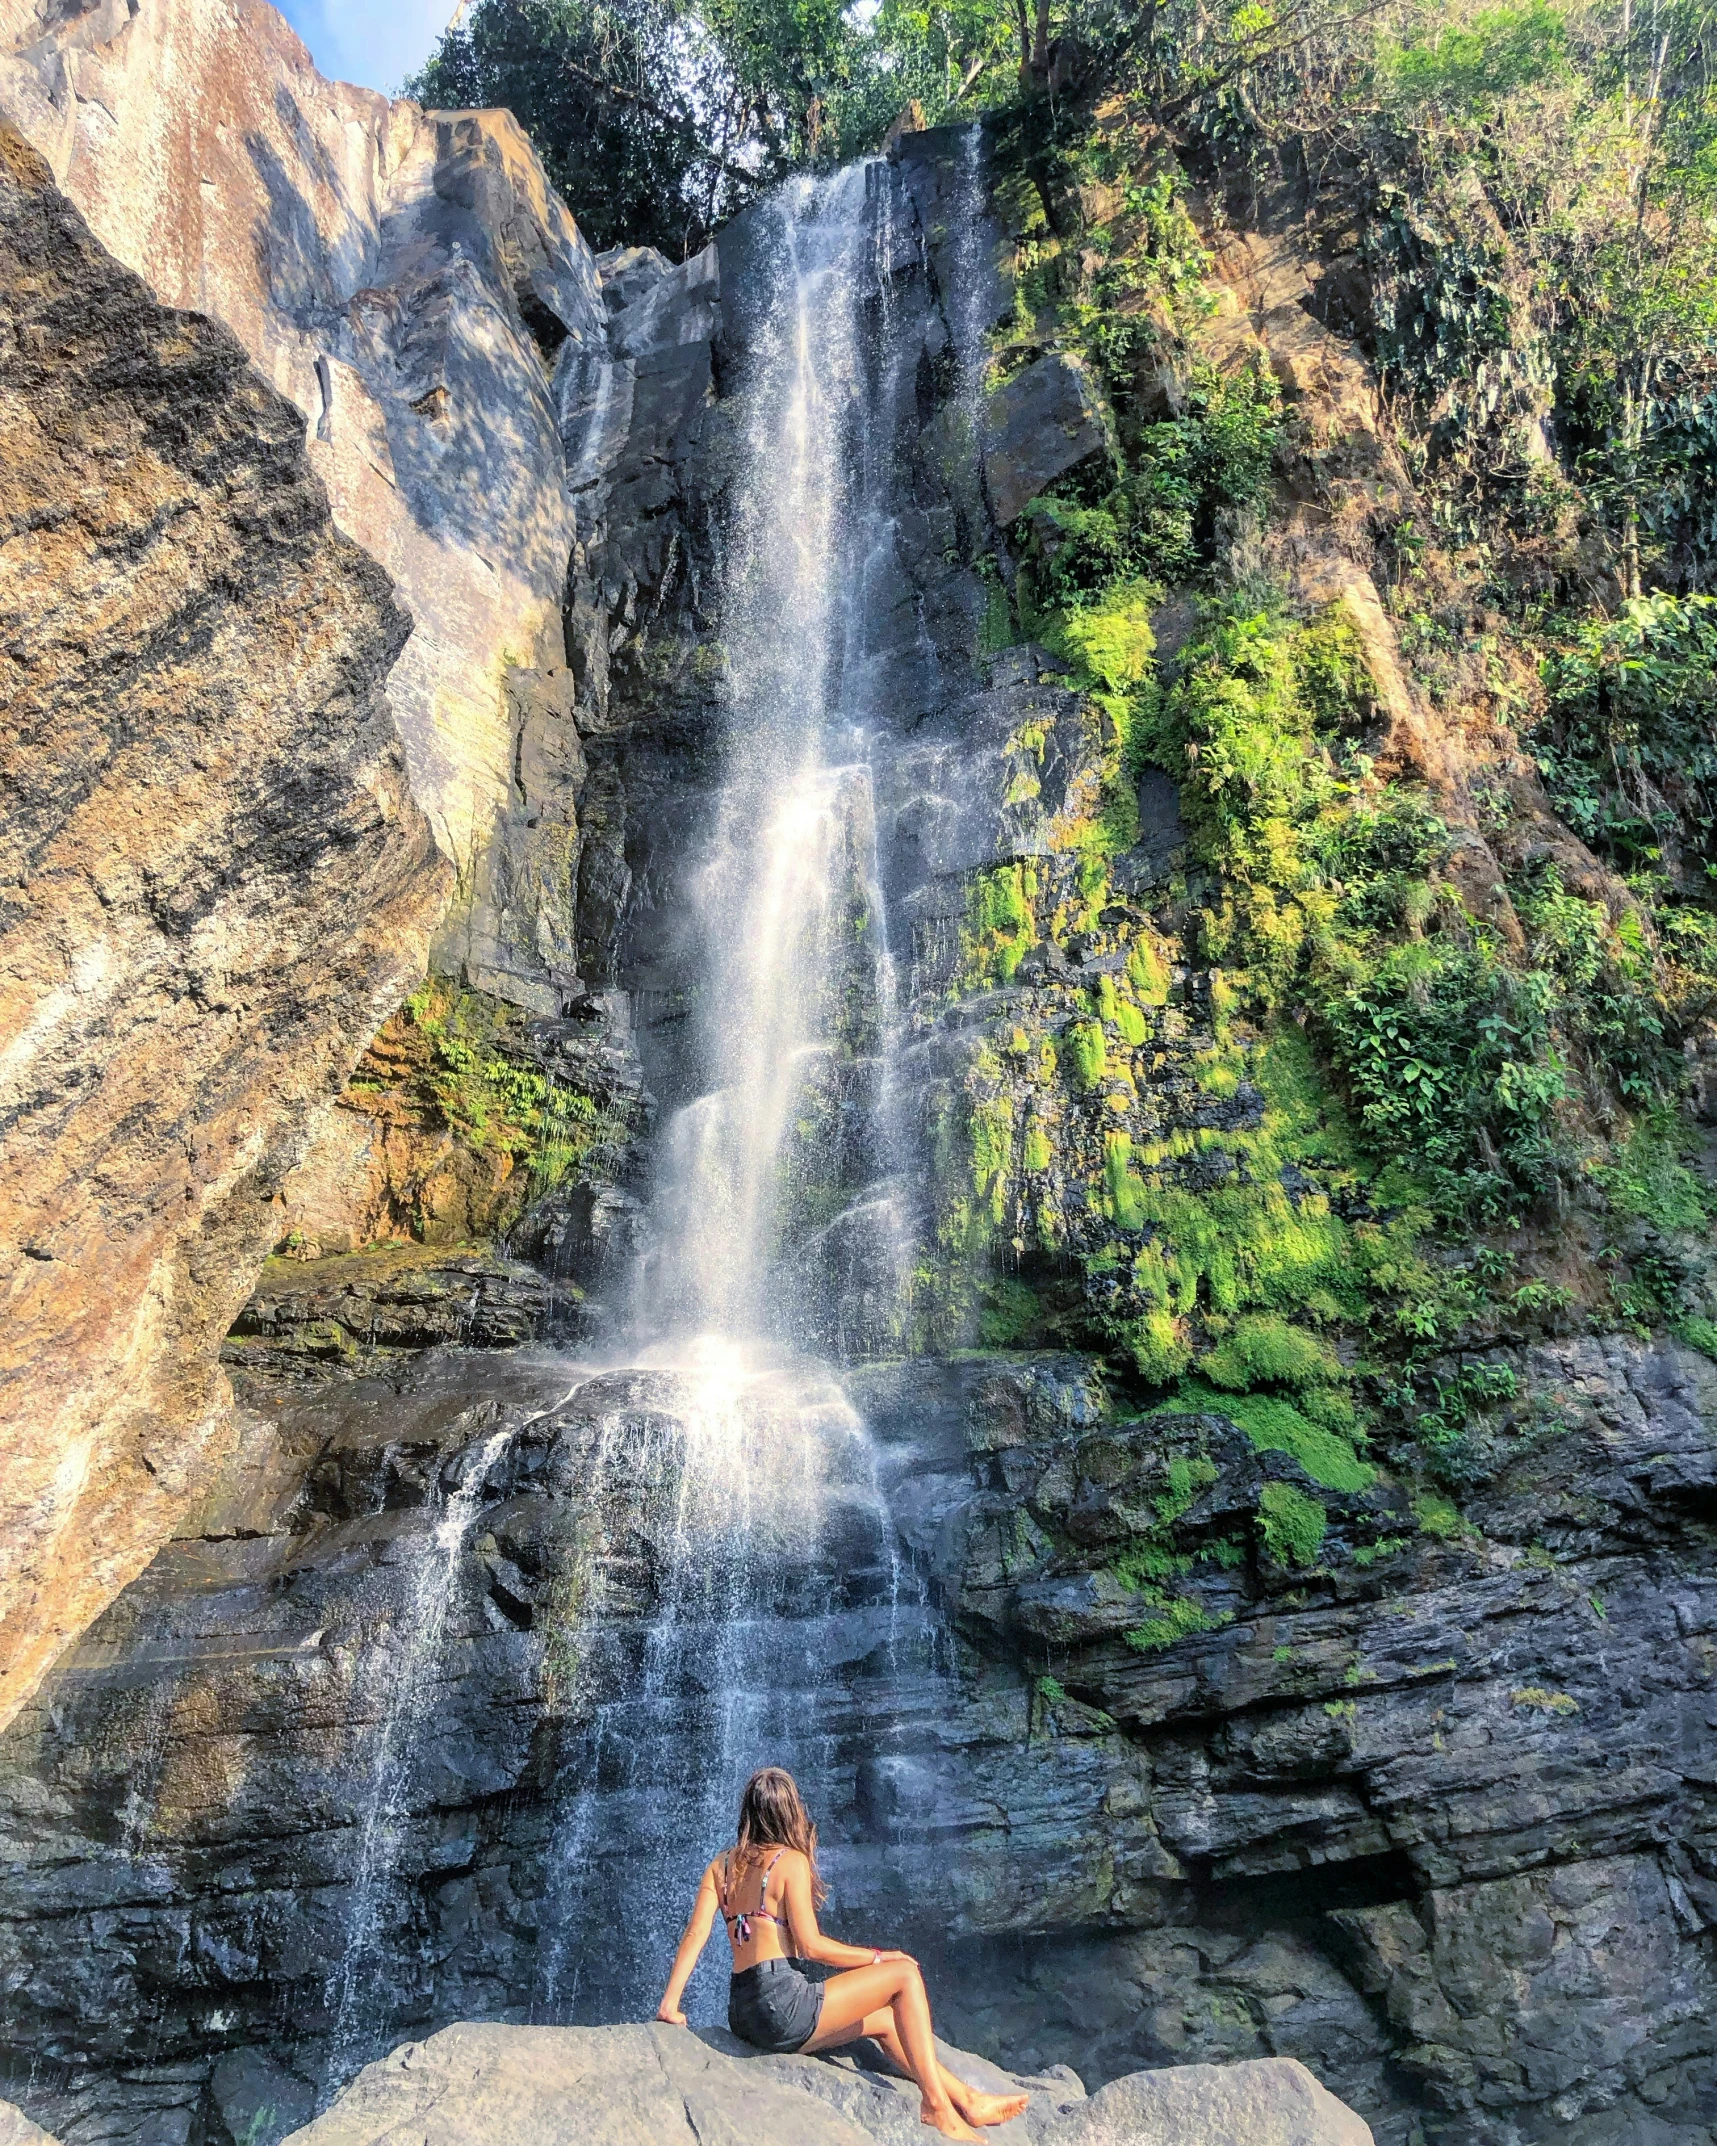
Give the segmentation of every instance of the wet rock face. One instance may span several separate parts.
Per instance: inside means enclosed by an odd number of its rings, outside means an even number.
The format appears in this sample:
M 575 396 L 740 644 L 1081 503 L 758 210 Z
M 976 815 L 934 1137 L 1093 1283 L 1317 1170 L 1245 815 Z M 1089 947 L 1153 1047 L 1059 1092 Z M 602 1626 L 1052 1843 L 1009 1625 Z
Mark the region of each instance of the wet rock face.
M 1113 1732 L 1061 1751 L 1032 1729 L 1032 1695 L 1011 1671 L 970 1693 L 950 1679 L 940 1619 L 894 1552 L 895 1517 L 943 1502 L 946 1454 L 868 1446 L 831 1381 L 710 1396 L 680 1373 L 598 1373 L 559 1362 L 443 1351 L 401 1376 L 250 1395 L 240 1451 L 218 1495 L 87 1638 L 6 1740 L 3 1828 L 14 1856 L 0 1899 L 7 2063 L 67 2139 L 244 2137 L 237 2060 L 255 2055 L 314 2089 L 413 2028 L 466 2016 L 637 2016 L 652 2004 L 698 1872 L 731 1823 L 724 1778 L 714 1805 L 687 1811 L 682 1786 L 710 1740 L 734 1739 L 729 1778 L 761 1747 L 790 1755 L 820 1806 L 836 1929 L 986 1933 L 1102 1917 L 1152 1845 L 1139 1776 Z M 783 1434 L 800 1442 L 782 1481 L 726 1466 L 731 1447 L 780 1454 Z M 693 1991 L 694 2017 L 717 2019 L 725 1989 L 713 1956 Z M 960 1813 L 956 1895 L 946 1886 L 948 1813 Z
M 1015 521 L 1029 502 L 1058 479 L 1105 451 L 1106 441 L 1098 404 L 1076 361 L 1056 353 L 1039 359 L 990 396 L 986 416 L 985 482 L 997 521 L 1005 526 Z
M 556 1327 L 575 1328 L 576 1320 L 556 1320 L 553 1286 L 539 1267 L 478 1254 L 448 1254 L 426 1247 L 402 1245 L 303 1262 L 273 1258 L 223 1345 L 222 1360 L 232 1371 L 248 1370 L 260 1384 L 287 1386 L 316 1381 L 332 1368 L 359 1375 L 384 1371 L 400 1359 L 434 1347 L 505 1348 L 547 1338 Z
M 568 1018 L 534 1016 L 436 977 L 411 996 L 372 1040 L 305 1163 L 282 1180 L 276 1198 L 279 1249 L 300 1269 L 293 1291 L 322 1287 L 310 1268 L 363 1247 L 389 1246 L 403 1259 L 432 1246 L 447 1251 L 502 1245 L 551 1276 L 570 1312 L 604 1268 L 597 1239 L 637 1200 L 621 1182 L 634 1178 L 651 1111 L 622 1009 L 601 997 L 577 999 Z
M 1331 2078 L 1375 2035 L 1396 2081 L 1416 2083 L 1435 2133 L 1467 2140 L 1697 2138 L 1710 2117 L 1717 1818 L 1711 1770 L 1713 1374 L 1707 1361 L 1672 1344 L 1578 1341 L 1526 1351 L 1516 1366 L 1526 1401 L 1554 1424 L 1497 1474 L 1470 1527 L 1427 1538 L 1375 1491 L 1335 1500 L 1284 1454 L 1259 1451 L 1219 1422 L 1153 1418 L 1049 1437 L 1009 1410 L 989 1435 L 988 1486 L 972 1504 L 959 1615 L 980 1654 L 1033 1667 L 1063 1736 L 1117 1722 L 1147 1757 L 1163 1873 L 1189 1889 L 1172 1931 L 1121 1941 L 1059 1943 L 1015 1966 L 1012 2003 L 992 1983 L 956 2031 L 1022 2039 L 1031 2062 L 1097 2044 L 1104 2068 L 1290 2046 Z M 1128 1554 L 1180 1562 L 1209 1630 L 1173 1632 L 1126 1586 Z M 1318 1495 L 1329 1523 L 1310 1576 L 1271 1526 L 1270 1483 Z
M 751 1748 L 789 1752 L 820 1806 L 836 1930 L 901 1934 L 932 1964 L 947 2030 L 1028 2068 L 1079 2060 L 1096 2083 L 1154 2065 L 1297 2056 L 1390 2141 L 1653 2140 L 1696 2141 L 1711 2064 L 1708 1578 L 1701 1575 L 1709 1370 L 1685 1351 L 1568 1342 L 1519 1367 L 1567 1424 L 1499 1481 L 1481 1537 L 1408 1535 L 1382 1492 L 1332 1505 L 1315 1569 L 1283 1553 L 1268 1493 L 1322 1487 L 1218 1418 L 1116 1420 L 1097 1365 L 1073 1355 L 874 1367 L 850 1382 L 873 1436 L 869 1463 L 830 1416 L 813 1505 L 750 1510 L 739 1565 L 683 1541 L 718 1491 L 688 1405 L 684 1376 L 432 1351 L 410 1372 L 251 1395 L 243 1447 L 217 1498 L 94 1630 L 5 1740 L 5 1828 L 18 1863 L 0 1898 L 11 2060 L 36 2112 L 68 2138 L 245 2136 L 258 2064 L 281 2108 L 397 2035 L 457 2017 L 635 2013 L 650 2003 L 718 1808 L 673 1841 L 660 1834 L 713 1694 Z M 1208 1630 L 1159 1631 L 1136 1577 L 1146 1557 L 1186 1558 Z M 811 1423 L 835 1390 L 759 1397 Z M 1679 1455 L 1676 1499 L 1639 1495 Z M 707 1969 L 693 2003 L 718 2016 L 720 1979 Z
M 334 530 L 294 412 L 251 368 L 233 336 L 198 316 L 166 310 L 97 243 L 32 150 L 10 130 L 0 140 L 7 542 L 4 777 L 9 806 L 0 926 L 0 1023 L 7 1049 L 0 1179 L 0 1266 L 7 1302 L 0 1352 L 0 1523 L 9 1549 L 0 1590 L 0 1718 L 10 1713 L 56 1653 L 142 1567 L 213 1473 L 231 1440 L 228 1393 L 214 1356 L 273 1238 L 268 1199 L 422 955 L 448 881 L 409 793 L 383 684 L 409 627 L 380 568 Z

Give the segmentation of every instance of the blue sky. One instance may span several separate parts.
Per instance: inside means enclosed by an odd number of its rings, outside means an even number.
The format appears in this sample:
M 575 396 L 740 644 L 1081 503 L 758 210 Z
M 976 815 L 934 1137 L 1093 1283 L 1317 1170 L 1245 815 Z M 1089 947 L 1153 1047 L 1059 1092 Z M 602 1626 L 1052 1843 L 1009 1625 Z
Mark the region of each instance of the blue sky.
M 391 92 L 426 58 L 453 14 L 455 0 L 276 0 L 277 6 L 303 38 L 324 75 Z

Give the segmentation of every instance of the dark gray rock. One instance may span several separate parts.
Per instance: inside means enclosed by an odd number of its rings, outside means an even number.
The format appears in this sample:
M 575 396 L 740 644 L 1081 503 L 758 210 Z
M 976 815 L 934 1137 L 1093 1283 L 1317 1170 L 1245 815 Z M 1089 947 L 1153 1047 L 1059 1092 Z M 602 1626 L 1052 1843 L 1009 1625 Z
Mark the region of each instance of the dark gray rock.
M 314 2114 L 316 2095 L 313 2084 L 261 2051 L 246 2048 L 231 2051 L 214 2066 L 210 2080 L 212 2096 L 234 2146 L 274 2146 L 289 2133 L 298 2131 Z
M 989 396 L 985 408 L 985 481 L 996 520 L 1004 526 L 1016 520 L 1030 501 L 1061 477 L 1109 450 L 1100 406 L 1079 362 L 1065 353 L 1052 353 L 1035 361 Z
M 375 1372 L 402 1355 L 451 1345 L 472 1349 L 512 1348 L 547 1336 L 556 1323 L 554 1285 L 539 1267 L 479 1253 L 451 1254 L 425 1247 L 395 1246 L 307 1261 L 273 1258 L 223 1347 L 222 1362 L 256 1382 L 301 1381 L 332 1370 L 356 1375 Z

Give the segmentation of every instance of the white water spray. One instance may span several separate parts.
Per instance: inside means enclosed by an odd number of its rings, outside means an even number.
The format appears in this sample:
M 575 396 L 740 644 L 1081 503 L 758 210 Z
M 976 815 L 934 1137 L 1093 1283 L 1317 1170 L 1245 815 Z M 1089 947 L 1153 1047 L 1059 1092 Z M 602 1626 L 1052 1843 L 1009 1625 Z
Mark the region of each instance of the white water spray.
M 510 1429 L 493 1433 L 467 1460 L 461 1481 L 434 1525 L 429 1553 L 420 1559 L 400 1632 L 400 1645 L 375 1657 L 384 1692 L 374 1750 L 370 1789 L 359 1836 L 343 1954 L 327 1991 L 335 2019 L 330 2049 L 330 2073 L 339 2082 L 363 2053 L 371 2022 L 367 2000 L 386 1934 L 385 1924 L 411 1809 L 414 1732 L 428 1705 L 430 1684 L 437 1671 L 465 1545 L 491 1471 L 515 1433 Z
M 818 1060 L 841 1045 L 855 914 L 864 907 L 869 795 L 864 766 L 831 760 L 829 730 L 838 691 L 852 437 L 863 391 L 861 295 L 874 241 L 863 165 L 823 182 L 795 181 L 776 202 L 776 304 L 750 355 L 745 465 L 724 562 L 721 632 L 727 663 L 729 765 L 705 861 L 693 889 L 708 959 L 699 1037 L 712 1088 L 678 1113 L 668 1132 L 654 1215 L 657 1250 L 640 1276 L 635 1318 L 645 1339 L 761 1339 L 772 1333 L 769 1287 L 800 1104 Z M 875 1003 L 874 975 L 862 990 Z

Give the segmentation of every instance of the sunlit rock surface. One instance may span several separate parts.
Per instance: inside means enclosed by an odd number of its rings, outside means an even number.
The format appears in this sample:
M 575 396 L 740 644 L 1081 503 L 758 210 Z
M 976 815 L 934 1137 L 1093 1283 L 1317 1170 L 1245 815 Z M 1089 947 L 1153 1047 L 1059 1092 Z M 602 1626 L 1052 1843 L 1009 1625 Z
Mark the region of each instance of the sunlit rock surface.
M 57 2146 L 50 2136 L 26 2117 L 12 2103 L 0 2102 L 0 2146 Z
M 760 2057 L 720 2029 L 702 2035 L 651 2025 L 567 2030 L 455 2026 L 368 2069 L 319 2120 L 294 2136 L 295 2146 L 370 2146 L 407 2128 L 427 2146 L 483 2146 L 501 2135 L 521 2146 L 620 2146 L 646 2138 L 663 2146 L 708 2146 L 711 2140 L 744 2139 L 758 2146 L 914 2146 L 926 2136 L 916 2086 L 850 2057 Z M 1129 2075 L 1089 2098 L 1073 2073 L 1021 2079 L 955 2049 L 943 2050 L 948 2067 L 985 2092 L 1028 2091 L 1026 2113 L 985 2135 L 1040 2146 L 1371 2146 L 1368 2127 L 1295 2062 L 1267 2062 Z
M 55 1654 L 145 1565 L 231 1445 L 230 1399 L 215 1354 L 272 1241 L 271 1195 L 422 956 L 450 878 L 408 790 L 383 683 L 409 628 L 383 572 L 333 527 L 293 410 L 257 372 L 226 328 L 164 307 L 96 241 L 33 150 L 8 129 L 0 138 L 1 469 L 4 510 L 5 853 L 0 873 L 0 1285 L 0 1537 L 0 1717 L 9 1715 Z
M 0 103 L 33 141 L 100 241 L 168 303 L 220 319 L 305 420 L 311 463 L 327 489 L 336 523 L 391 574 L 414 627 L 388 685 L 414 795 L 464 878 L 458 957 L 502 989 L 539 995 L 543 1011 L 559 1012 L 550 972 L 570 964 L 569 853 L 577 830 L 564 777 L 578 774 L 559 608 L 575 522 L 566 484 L 556 384 L 606 348 L 606 321 L 591 253 L 510 113 L 435 114 L 321 77 L 295 34 L 265 0 L 153 0 L 69 10 L 36 0 L 0 4 Z

